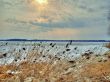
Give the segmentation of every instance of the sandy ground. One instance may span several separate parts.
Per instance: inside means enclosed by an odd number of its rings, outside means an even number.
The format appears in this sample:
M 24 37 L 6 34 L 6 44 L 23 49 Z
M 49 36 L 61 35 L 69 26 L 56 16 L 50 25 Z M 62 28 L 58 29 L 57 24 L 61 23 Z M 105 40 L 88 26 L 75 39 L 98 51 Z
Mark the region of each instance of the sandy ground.
M 23 62 L 19 65 L 18 66 L 14 65 L 8 65 L 0 66 L 0 82 L 110 82 L 110 50 L 103 55 L 88 55 L 84 54 L 81 58 L 76 58 L 78 59 L 69 61 L 64 59 L 62 60 L 56 59 L 58 58 L 53 58 L 47 63 L 48 62 L 31 63 L 27 62 Z

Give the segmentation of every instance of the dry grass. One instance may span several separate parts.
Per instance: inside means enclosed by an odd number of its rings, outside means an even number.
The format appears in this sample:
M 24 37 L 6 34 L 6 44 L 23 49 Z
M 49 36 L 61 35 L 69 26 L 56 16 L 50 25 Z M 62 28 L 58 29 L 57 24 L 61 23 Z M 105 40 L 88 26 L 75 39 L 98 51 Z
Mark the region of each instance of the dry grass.
M 35 63 L 23 62 L 18 66 L 14 65 L 0 66 L 0 82 L 110 82 L 110 62 L 109 55 L 110 57 L 110 52 L 108 53 L 107 51 L 107 54 L 103 56 L 102 57 L 106 57 L 107 60 L 105 61 L 106 60 L 99 61 L 99 60 L 101 57 L 98 57 L 92 56 L 90 59 L 80 58 L 76 60 L 74 61 L 76 62 L 70 62 L 66 60 L 53 60 L 53 59 L 49 62 L 43 62 Z M 15 74 L 9 73 L 7 73 L 8 70 L 14 71 L 19 72 Z
M 106 46 L 106 47 L 110 49 L 110 44 L 109 42 Z

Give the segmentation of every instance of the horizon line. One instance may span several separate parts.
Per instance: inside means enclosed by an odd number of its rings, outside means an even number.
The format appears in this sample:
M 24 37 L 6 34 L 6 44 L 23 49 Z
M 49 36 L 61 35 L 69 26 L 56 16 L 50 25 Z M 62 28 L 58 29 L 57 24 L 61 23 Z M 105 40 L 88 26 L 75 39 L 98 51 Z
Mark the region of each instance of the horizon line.
M 110 42 L 110 40 L 54 40 L 42 39 L 0 39 L 0 41 L 50 41 L 63 42 L 71 42 L 69 41 L 74 42 Z

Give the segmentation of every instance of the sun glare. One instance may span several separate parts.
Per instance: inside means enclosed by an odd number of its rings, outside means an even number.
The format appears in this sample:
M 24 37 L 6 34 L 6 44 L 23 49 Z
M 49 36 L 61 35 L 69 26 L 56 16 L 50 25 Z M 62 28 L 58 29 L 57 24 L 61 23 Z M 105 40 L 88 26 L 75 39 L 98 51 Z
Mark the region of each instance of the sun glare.
M 47 0 L 35 0 L 37 3 L 42 4 L 47 4 L 48 3 Z

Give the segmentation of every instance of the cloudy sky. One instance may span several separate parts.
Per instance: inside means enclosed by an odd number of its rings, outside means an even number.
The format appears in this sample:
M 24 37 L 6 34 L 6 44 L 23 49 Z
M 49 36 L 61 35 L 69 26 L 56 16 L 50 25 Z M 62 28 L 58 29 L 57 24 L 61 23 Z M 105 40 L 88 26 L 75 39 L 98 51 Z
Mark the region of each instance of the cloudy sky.
M 108 18 L 108 14 L 110 10 L 110 5 L 109 7 L 110 0 L 0 0 L 0 39 L 5 39 L 9 38 L 10 39 L 14 38 L 29 39 L 52 39 L 57 40 L 61 39 L 66 40 L 70 39 L 75 40 L 110 40 L 110 38 L 108 34 L 109 30 L 109 23 L 110 21 L 106 18 Z

